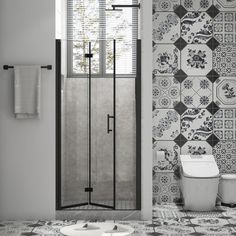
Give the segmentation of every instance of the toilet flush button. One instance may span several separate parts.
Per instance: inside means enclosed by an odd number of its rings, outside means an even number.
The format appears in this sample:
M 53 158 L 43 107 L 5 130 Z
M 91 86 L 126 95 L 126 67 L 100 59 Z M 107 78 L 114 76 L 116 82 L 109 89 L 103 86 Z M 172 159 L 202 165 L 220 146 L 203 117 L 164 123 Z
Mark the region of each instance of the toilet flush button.
M 191 155 L 189 156 L 193 159 L 202 159 L 204 157 L 201 155 Z

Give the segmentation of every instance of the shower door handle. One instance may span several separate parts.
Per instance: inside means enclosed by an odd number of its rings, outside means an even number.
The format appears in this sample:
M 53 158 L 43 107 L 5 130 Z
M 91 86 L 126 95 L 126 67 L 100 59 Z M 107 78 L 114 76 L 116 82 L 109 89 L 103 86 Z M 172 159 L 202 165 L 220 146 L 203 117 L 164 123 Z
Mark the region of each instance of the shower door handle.
M 112 115 L 107 114 L 107 132 L 108 134 L 113 131 L 110 127 L 110 120 L 111 118 L 114 119 L 114 116 L 110 116 Z

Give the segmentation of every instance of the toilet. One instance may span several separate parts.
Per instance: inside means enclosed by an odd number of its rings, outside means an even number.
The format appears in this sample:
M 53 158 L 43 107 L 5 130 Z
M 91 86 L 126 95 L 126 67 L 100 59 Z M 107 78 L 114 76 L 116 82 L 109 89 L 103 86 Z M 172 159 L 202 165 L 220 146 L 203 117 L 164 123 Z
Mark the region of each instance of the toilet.
M 214 210 L 218 191 L 219 177 L 220 179 L 219 171 L 218 167 L 216 163 L 213 155 L 180 155 L 181 169 L 181 174 L 180 185 L 183 197 L 184 205 L 184 210 L 201 211 L 207 211 Z
M 230 205 L 228 206 L 236 207 L 236 174 L 222 174 L 221 177 L 219 185 L 219 196 L 221 200 L 222 205 Z

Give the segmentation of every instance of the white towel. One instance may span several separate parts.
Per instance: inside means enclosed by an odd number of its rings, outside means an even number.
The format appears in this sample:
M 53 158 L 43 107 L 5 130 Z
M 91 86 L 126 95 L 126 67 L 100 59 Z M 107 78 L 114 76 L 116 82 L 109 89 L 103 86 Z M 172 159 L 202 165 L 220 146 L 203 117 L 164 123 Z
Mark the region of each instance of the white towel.
M 14 111 L 16 118 L 20 119 L 39 118 L 40 112 L 40 101 L 41 79 L 41 67 L 39 66 L 14 66 L 14 88 L 15 98 Z

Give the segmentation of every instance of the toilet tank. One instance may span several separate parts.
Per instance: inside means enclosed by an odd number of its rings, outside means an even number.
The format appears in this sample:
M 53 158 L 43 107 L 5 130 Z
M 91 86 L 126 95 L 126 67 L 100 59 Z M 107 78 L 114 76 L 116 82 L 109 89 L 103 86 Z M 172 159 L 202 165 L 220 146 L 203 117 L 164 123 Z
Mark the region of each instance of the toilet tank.
M 180 160 L 182 169 L 182 173 L 185 177 L 200 178 L 210 178 L 219 177 L 219 170 L 214 157 L 213 155 L 180 155 Z

